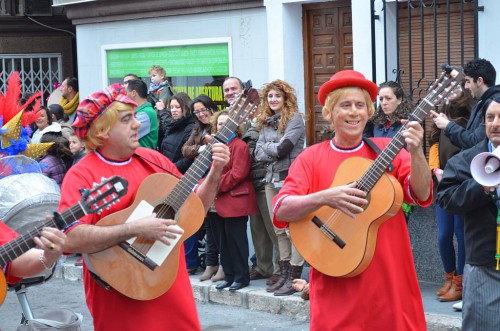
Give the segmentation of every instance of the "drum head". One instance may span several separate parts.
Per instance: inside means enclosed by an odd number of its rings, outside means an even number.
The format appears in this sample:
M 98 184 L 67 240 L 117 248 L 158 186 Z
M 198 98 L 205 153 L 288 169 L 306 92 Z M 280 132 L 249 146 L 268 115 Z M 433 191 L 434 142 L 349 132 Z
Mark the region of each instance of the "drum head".
M 60 189 L 56 182 L 42 174 L 38 173 L 27 173 L 25 174 L 11 175 L 0 180 L 0 219 L 12 229 L 17 230 L 24 226 L 33 222 L 43 220 L 46 215 L 50 215 L 57 210 L 60 198 Z

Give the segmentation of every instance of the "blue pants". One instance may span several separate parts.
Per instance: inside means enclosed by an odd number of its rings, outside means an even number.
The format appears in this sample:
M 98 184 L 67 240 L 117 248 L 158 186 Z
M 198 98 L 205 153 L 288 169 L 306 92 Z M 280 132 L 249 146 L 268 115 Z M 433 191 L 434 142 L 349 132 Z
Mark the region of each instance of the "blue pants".
M 456 269 L 456 275 L 462 275 L 465 262 L 464 231 L 464 223 L 463 216 L 455 214 L 451 214 L 444 210 L 436 203 L 436 215 L 438 227 L 438 240 L 439 252 L 445 272 L 449 273 Z M 457 257 L 455 254 L 455 250 L 453 240 L 455 235 L 457 239 Z
M 199 236 L 199 231 L 198 231 L 184 241 L 184 245 L 186 262 L 186 267 L 189 269 L 193 269 L 198 267 L 199 265 L 198 242 Z

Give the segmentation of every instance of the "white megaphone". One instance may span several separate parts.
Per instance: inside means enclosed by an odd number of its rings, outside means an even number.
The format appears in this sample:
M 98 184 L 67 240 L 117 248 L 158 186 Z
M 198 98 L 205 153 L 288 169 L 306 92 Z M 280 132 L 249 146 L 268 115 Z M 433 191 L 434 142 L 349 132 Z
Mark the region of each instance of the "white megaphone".
M 488 152 L 481 153 L 474 157 L 471 163 L 470 169 L 473 177 L 478 183 L 482 185 L 491 187 L 500 184 L 500 146 L 490 153 Z

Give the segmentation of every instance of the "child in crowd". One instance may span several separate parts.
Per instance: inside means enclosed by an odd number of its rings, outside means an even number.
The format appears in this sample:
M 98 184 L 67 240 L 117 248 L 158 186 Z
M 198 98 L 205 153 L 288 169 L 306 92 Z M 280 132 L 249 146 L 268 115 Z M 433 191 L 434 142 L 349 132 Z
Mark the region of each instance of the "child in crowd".
M 86 155 L 85 145 L 85 141 L 77 136 L 75 133 L 72 133 L 69 138 L 69 147 L 74 156 L 73 161 L 73 165 L 77 163 L 78 161 Z
M 172 95 L 176 94 L 175 93 L 172 88 L 167 81 L 166 72 L 164 68 L 158 65 L 153 65 L 148 72 L 150 76 L 151 80 L 149 89 L 148 94 L 148 100 L 157 111 L 163 110 L 167 105 Z

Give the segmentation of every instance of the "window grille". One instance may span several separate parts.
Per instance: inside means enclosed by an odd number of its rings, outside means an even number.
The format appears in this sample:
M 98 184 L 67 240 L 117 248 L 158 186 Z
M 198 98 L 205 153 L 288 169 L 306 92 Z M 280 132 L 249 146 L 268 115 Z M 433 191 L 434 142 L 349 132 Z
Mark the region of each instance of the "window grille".
M 0 54 L 0 92 L 5 93 L 7 87 L 7 83 L 10 73 L 18 70 L 22 85 L 22 93 L 33 93 L 39 91 L 43 91 L 45 97 L 48 97 L 53 90 L 54 83 L 62 81 L 62 61 L 61 54 L 31 54 L 27 55 L 9 54 Z

